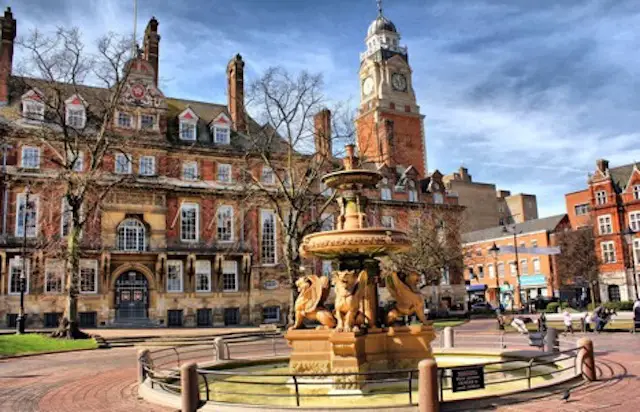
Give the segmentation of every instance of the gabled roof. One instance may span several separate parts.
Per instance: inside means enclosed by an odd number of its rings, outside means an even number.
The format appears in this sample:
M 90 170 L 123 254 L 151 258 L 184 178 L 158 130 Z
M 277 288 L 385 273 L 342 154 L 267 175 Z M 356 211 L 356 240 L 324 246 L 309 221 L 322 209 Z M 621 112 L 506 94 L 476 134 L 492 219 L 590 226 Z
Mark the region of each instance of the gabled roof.
M 562 221 L 568 218 L 566 214 L 562 214 L 544 218 L 526 221 L 515 225 L 515 229 L 517 233 L 529 233 L 542 231 L 546 231 L 550 232 L 555 231 Z M 462 243 L 468 243 L 479 242 L 485 240 L 496 239 L 513 235 L 512 234 L 504 232 L 503 225 L 489 228 L 466 233 L 462 235 Z
M 634 164 L 640 169 L 640 163 L 630 163 L 630 164 L 620 166 L 608 169 L 615 189 L 618 194 L 625 190 L 633 171 Z

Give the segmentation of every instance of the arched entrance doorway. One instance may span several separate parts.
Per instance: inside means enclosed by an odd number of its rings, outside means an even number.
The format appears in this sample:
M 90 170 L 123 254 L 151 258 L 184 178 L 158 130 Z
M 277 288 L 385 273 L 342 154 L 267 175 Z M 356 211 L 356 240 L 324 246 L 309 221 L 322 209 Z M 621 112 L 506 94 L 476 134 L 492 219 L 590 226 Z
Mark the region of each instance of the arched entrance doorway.
M 116 318 L 118 321 L 140 319 L 147 319 L 148 315 L 149 295 L 149 286 L 146 277 L 142 274 L 136 271 L 127 271 L 119 276 L 115 285 L 115 298 Z

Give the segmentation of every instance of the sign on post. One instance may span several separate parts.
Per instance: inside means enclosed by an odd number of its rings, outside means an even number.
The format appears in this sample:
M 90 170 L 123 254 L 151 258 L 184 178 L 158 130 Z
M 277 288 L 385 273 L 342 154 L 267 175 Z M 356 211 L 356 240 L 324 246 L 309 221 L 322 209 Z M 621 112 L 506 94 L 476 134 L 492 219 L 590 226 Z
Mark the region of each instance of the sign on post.
M 484 366 L 479 366 L 475 367 L 455 368 L 451 369 L 452 373 L 452 391 L 456 392 L 480 389 L 485 388 L 484 379 Z

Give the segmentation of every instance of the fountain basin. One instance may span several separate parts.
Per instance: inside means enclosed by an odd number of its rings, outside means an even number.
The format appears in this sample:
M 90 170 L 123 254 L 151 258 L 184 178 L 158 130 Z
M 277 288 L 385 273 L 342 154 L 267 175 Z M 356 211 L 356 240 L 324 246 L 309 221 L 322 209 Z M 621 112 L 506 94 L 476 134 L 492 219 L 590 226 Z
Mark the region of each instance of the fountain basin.
M 339 188 L 347 188 L 351 185 L 360 185 L 371 188 L 376 186 L 379 181 L 384 177 L 381 174 L 375 171 L 361 169 L 359 170 L 346 170 L 330 173 L 322 177 L 322 182 L 327 186 L 334 189 Z
M 346 230 L 335 230 L 316 233 L 305 236 L 303 243 L 300 250 L 304 258 L 314 256 L 324 259 L 376 257 L 407 251 L 411 246 L 411 241 L 404 232 L 383 227 Z

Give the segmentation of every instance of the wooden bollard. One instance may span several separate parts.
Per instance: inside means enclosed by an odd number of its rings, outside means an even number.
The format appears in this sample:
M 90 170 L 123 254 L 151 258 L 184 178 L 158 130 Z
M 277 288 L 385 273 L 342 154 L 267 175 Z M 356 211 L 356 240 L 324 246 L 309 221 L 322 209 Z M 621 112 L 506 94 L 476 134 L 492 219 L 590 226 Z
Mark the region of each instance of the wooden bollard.
M 436 361 L 433 359 L 426 359 L 421 361 L 418 366 L 419 372 L 419 398 L 418 402 L 419 406 L 419 412 L 438 412 L 440 404 L 439 398 L 438 369 Z
M 593 343 L 591 339 L 585 338 L 581 338 L 577 343 L 578 347 L 581 347 L 578 357 L 582 361 L 580 362 L 582 375 L 586 380 L 591 381 L 595 381 L 597 380 L 595 364 L 595 359 L 594 352 Z
M 184 365 L 180 368 L 181 372 L 181 412 L 196 412 L 199 406 L 200 396 L 200 392 L 198 382 L 197 365 L 194 363 L 189 363 Z

